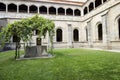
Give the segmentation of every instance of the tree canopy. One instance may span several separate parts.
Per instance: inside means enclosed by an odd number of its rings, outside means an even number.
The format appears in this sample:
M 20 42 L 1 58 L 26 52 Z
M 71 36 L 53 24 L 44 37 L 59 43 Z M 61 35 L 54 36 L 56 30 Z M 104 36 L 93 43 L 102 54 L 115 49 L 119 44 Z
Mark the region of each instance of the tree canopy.
M 36 15 L 30 18 L 26 18 L 18 21 L 16 21 L 13 23 L 9 23 L 6 27 L 2 28 L 2 30 L 0 34 L 0 39 L 4 45 L 5 42 L 9 42 L 11 38 L 15 35 L 16 36 L 21 40 L 24 42 L 30 41 L 33 35 L 34 35 L 33 31 L 36 30 L 38 31 L 38 37 L 41 38 L 41 36 L 44 36 L 44 38 L 47 32 L 49 33 L 49 36 L 51 44 L 53 43 L 52 41 L 54 30 L 54 26 L 55 26 L 53 21 L 50 20 L 42 17 L 38 15 Z M 52 45 L 51 46 L 52 48 Z

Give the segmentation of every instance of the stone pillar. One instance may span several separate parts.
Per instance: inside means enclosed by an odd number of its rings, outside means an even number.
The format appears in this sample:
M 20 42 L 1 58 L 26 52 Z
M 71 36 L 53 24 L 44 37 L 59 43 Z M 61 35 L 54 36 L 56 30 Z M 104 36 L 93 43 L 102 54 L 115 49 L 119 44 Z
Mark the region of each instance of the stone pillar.
M 69 48 L 70 48 L 74 47 L 72 46 L 72 42 L 73 38 L 71 37 L 73 37 L 72 32 L 72 25 L 70 24 L 68 24 L 68 44 Z
M 49 15 L 49 8 L 47 8 L 47 15 Z
M 37 7 L 38 9 L 38 15 L 39 13 L 39 6 Z
M 91 21 L 90 19 L 87 23 L 88 36 L 88 41 L 89 47 L 93 48 L 91 47 L 93 47 L 93 42 L 92 38 L 93 40 L 92 35 L 92 30 Z
M 75 10 L 73 10 L 73 16 L 75 16 L 75 12 L 74 14 Z
M 103 34 L 103 43 L 106 47 L 108 50 L 110 47 L 109 42 L 110 44 L 110 38 L 109 40 L 110 36 L 109 38 L 109 32 L 107 22 L 107 13 L 106 13 L 102 15 L 102 22 Z
M 95 8 L 95 2 L 93 2 L 94 10 Z
M 58 8 L 56 8 L 56 15 L 58 15 Z
M 17 13 L 19 13 L 19 5 L 17 5 Z
M 29 7 L 28 5 L 28 13 L 30 13 L 30 8 L 29 10 L 30 5 Z
M 65 16 L 66 14 L 66 8 L 65 10 Z
M 8 11 L 8 4 L 6 4 L 6 14 Z

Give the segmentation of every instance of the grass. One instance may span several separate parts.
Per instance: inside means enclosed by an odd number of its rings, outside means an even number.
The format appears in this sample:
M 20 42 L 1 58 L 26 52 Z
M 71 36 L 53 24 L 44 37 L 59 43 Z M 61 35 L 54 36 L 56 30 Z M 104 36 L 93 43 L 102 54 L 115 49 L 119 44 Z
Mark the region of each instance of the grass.
M 12 51 L 0 53 L 0 80 L 120 80 L 120 53 L 101 51 L 92 50 L 78 49 L 60 49 L 58 50 L 54 50 L 54 54 L 57 55 L 53 58 L 47 59 L 40 59 L 26 60 L 22 60 L 20 61 L 14 60 L 14 52 Z

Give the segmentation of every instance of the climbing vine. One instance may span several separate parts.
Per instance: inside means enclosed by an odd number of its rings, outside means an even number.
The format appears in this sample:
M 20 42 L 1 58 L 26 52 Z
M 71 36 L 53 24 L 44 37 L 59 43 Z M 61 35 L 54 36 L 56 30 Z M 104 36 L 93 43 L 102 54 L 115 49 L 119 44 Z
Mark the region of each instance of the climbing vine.
M 49 33 L 49 36 L 51 44 L 51 52 L 52 50 L 53 45 L 53 41 L 52 37 L 53 39 L 54 30 L 54 26 L 55 26 L 53 21 L 50 20 L 42 17 L 38 15 L 36 15 L 30 18 L 26 18 L 18 21 L 13 22 L 15 23 L 10 23 L 4 28 L 2 28 L 2 32 L 0 34 L 0 39 L 4 45 L 5 42 L 10 42 L 10 40 L 14 35 L 17 36 L 19 40 L 17 42 L 18 42 L 19 45 L 19 41 L 20 40 L 22 40 L 24 42 L 30 41 L 33 35 L 34 35 L 33 32 L 34 30 L 38 30 L 38 35 L 40 39 L 42 35 L 43 36 L 45 37 L 47 32 Z M 16 58 L 20 57 L 19 56 L 18 54 L 18 57 L 16 55 L 15 58 Z

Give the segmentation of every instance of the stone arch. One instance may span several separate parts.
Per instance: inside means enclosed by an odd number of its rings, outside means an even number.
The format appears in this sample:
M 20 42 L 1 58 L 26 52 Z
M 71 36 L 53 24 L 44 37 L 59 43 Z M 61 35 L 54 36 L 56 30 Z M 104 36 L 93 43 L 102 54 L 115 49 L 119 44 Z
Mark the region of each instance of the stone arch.
M 38 13 L 38 9 L 37 6 L 33 5 L 32 4 L 29 8 L 29 12 L 32 13 Z
M 20 5 L 19 6 L 19 12 L 22 13 L 27 13 L 28 11 L 28 6 L 24 5 L 26 4 L 22 4 Z
M 42 14 L 47 14 L 47 7 L 46 6 L 42 6 L 40 7 L 39 8 L 39 13 Z
M 8 12 L 17 12 L 17 5 L 13 3 L 12 3 L 8 5 Z
M 61 7 L 59 7 L 58 10 L 58 15 L 65 15 L 65 9 Z
M 98 22 L 100 23 L 97 23 L 97 31 L 98 33 L 97 32 L 98 36 L 98 40 L 103 40 L 103 30 L 102 23 Z
M 84 9 L 84 15 L 88 13 L 88 8 L 86 6 Z
M 73 31 L 73 41 L 79 41 L 79 30 L 75 28 Z
M 58 42 L 62 42 L 63 38 L 62 40 L 63 35 L 63 32 L 61 28 L 58 28 L 56 31 L 56 41 Z
M 101 5 L 102 4 L 102 0 L 95 0 L 95 7 L 97 7 Z
M 94 8 L 94 3 L 92 1 L 89 5 L 89 12 L 93 10 Z
M 49 10 L 49 14 L 57 15 L 56 14 L 56 8 L 54 7 L 50 7 Z
M 69 9 L 66 9 L 66 15 L 73 15 L 73 10 L 71 8 L 67 8 Z
M 81 16 L 81 11 L 79 9 L 75 9 L 74 11 L 74 15 L 77 16 Z
M 117 36 L 117 39 L 120 40 L 120 15 L 118 15 L 115 19 L 115 27 L 116 25 L 115 30 L 116 35 L 114 36 Z
M 6 4 L 0 2 L 0 11 L 6 11 Z

